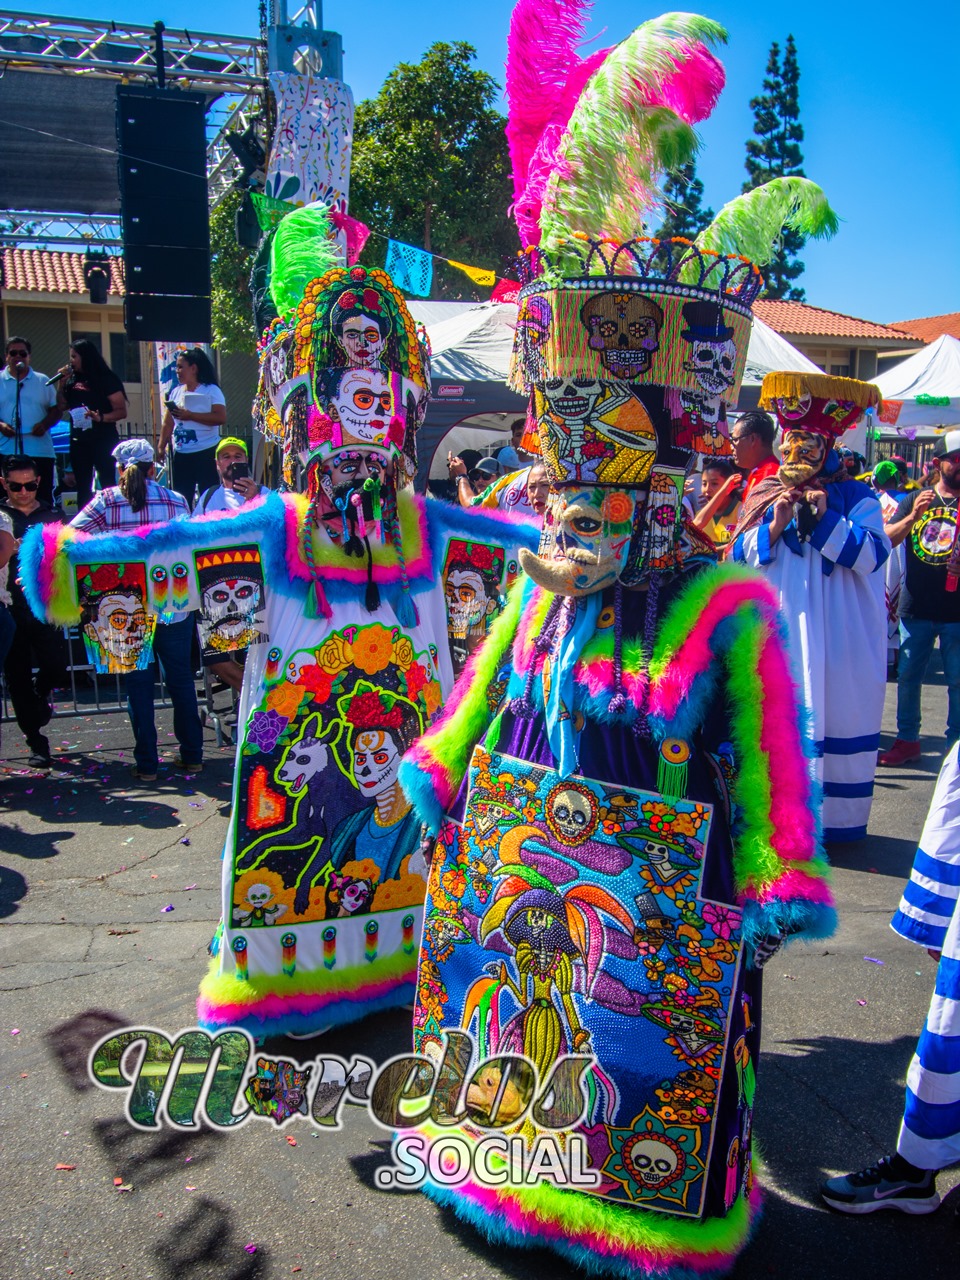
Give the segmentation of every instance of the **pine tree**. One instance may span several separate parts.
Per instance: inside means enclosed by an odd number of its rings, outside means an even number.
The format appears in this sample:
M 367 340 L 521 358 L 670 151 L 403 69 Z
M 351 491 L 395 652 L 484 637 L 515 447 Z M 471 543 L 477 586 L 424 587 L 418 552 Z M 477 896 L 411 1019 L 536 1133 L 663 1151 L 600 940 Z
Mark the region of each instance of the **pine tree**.
M 714 219 L 714 210 L 702 206 L 704 191 L 703 184 L 696 176 L 695 162 L 691 161 L 669 174 L 663 188 L 665 211 L 663 223 L 657 233 L 658 238 L 683 237 L 691 240 Z
M 784 176 L 804 176 L 801 144 L 805 135 L 799 121 L 799 67 L 794 37 L 788 35 L 781 64 L 779 43 L 772 43 L 761 94 L 749 102 L 754 114 L 754 138 L 747 141 L 745 166 L 749 176 L 742 189 L 745 193 L 773 178 Z M 794 283 L 803 273 L 804 265 L 798 256 L 805 239 L 794 230 L 785 227 L 777 253 L 764 271 L 766 283 L 765 297 L 805 302 L 805 291 Z

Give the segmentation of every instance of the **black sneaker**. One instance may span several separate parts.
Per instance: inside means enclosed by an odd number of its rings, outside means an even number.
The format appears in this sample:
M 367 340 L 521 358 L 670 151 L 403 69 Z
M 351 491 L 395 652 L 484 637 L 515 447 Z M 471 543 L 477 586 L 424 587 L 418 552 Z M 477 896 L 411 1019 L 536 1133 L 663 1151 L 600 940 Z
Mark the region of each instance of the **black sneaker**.
M 28 762 L 29 767 L 35 770 L 48 770 L 52 768 L 52 761 L 50 756 L 38 753 L 29 755 Z
M 941 1202 L 936 1186 L 936 1175 L 934 1171 L 925 1171 L 920 1181 L 903 1177 L 899 1157 L 884 1157 L 875 1165 L 856 1173 L 826 1180 L 821 1186 L 820 1193 L 823 1199 L 830 1207 L 849 1214 L 865 1214 L 885 1209 L 893 1209 L 910 1214 L 927 1214 L 935 1211 Z

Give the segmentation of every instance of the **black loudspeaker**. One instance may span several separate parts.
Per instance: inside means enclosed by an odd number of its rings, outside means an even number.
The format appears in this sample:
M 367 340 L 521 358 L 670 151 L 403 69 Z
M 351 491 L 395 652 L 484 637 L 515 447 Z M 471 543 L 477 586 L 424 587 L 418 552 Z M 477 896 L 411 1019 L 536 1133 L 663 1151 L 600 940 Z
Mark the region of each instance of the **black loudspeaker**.
M 210 240 L 206 169 L 206 95 L 119 85 L 117 89 L 116 110 L 121 217 L 127 287 L 130 292 L 125 309 L 128 337 L 134 340 L 210 340 Z
M 181 341 L 210 342 L 212 338 L 211 302 L 209 297 L 148 295 L 128 294 L 124 302 L 125 331 L 131 341 Z
M 126 245 L 125 250 L 125 266 L 126 286 L 130 293 L 205 296 L 210 297 L 210 256 L 208 250 L 193 248 L 178 248 L 174 252 L 168 247 Z

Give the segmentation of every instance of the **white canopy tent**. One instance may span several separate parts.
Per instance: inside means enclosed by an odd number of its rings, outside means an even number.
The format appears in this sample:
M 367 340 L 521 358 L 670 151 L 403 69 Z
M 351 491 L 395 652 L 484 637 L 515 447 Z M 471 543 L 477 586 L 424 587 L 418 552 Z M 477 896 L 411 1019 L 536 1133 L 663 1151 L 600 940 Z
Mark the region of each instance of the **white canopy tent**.
M 446 478 L 446 453 L 469 447 L 484 449 L 508 443 L 511 422 L 526 409 L 524 400 L 506 387 L 518 309 L 516 303 L 413 303 L 409 306 L 415 318 L 426 325 L 432 348 L 432 400 L 419 440 L 422 478 L 441 479 Z M 756 392 L 765 374 L 773 370 L 822 371 L 758 317 L 754 318 L 748 350 L 743 385 L 747 390 L 742 408 L 756 404 Z
M 937 429 L 960 425 L 960 341 L 948 335 L 942 335 L 933 342 L 874 379 L 885 402 L 880 417 L 881 438 L 895 438 L 906 428 L 910 433 L 937 434 Z

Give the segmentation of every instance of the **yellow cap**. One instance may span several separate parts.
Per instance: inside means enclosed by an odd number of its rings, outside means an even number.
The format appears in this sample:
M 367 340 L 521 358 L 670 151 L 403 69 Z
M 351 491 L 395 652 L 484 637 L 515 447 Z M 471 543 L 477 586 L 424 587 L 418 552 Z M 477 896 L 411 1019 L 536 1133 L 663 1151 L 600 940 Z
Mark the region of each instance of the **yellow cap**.
M 215 456 L 218 456 L 221 451 L 227 447 L 235 447 L 240 448 L 243 452 L 249 456 L 249 452 L 248 447 L 242 439 L 234 437 L 226 437 L 220 439 L 216 447 Z

